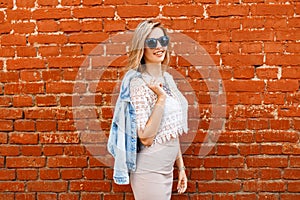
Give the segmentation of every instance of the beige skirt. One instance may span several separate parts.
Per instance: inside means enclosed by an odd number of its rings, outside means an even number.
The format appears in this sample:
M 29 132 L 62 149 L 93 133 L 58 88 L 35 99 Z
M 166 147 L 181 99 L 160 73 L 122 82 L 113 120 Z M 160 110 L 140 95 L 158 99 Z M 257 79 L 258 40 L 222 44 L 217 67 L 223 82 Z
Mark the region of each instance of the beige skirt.
M 149 147 L 143 148 L 137 156 L 137 167 L 136 171 L 131 173 L 130 178 L 131 186 L 134 194 L 135 200 L 151 200 L 155 199 L 162 200 L 170 200 L 171 198 L 173 179 L 173 169 L 174 163 L 178 154 L 179 148 L 179 139 L 173 139 L 162 144 L 157 143 Z

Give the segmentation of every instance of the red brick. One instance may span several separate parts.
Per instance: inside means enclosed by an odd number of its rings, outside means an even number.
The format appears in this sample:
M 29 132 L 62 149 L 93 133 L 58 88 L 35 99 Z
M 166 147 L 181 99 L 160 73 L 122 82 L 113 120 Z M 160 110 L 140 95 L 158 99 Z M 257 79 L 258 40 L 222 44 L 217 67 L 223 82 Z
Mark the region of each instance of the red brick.
M 35 122 L 30 120 L 16 120 L 14 123 L 14 127 L 15 131 L 35 131 Z
M 265 87 L 265 85 L 263 81 L 254 81 L 241 80 L 237 81 L 224 81 L 225 90 L 228 92 L 232 91 L 237 92 L 237 91 L 244 92 L 260 92 L 264 91 Z
M 282 69 L 282 76 L 280 76 L 284 79 L 299 79 L 300 77 L 300 68 L 294 67 L 285 67 L 283 68 Z
M 222 182 L 199 182 L 198 187 L 199 192 L 236 192 L 240 190 L 242 185 L 241 182 L 237 181 L 232 181 L 230 182 L 224 181 Z
M 25 70 L 20 72 L 20 76 L 21 80 L 30 82 L 39 81 L 41 80 L 41 76 L 39 72 L 37 71 L 26 70 L 25 72 Z
M 290 126 L 290 121 L 288 120 L 270 120 L 270 125 L 271 129 L 278 130 L 286 130 L 290 129 L 291 125 Z
M 10 32 L 12 29 L 12 25 L 8 23 L 4 22 L 5 23 L 0 24 L 0 33 L 2 34 L 6 34 L 10 33 Z M 11 38 L 6 38 L 6 42 L 8 43 L 10 42 L 9 39 L 13 39 L 11 40 L 15 39 L 16 41 L 16 38 L 15 38 L 9 37 Z
M 4 182 L 0 182 L 0 191 L 3 192 L 20 192 L 25 191 L 25 184 L 24 182 L 12 181 L 6 181 Z
M 29 19 L 31 18 L 31 14 L 32 14 L 30 10 L 26 9 L 15 9 L 17 10 L 8 9 L 7 12 L 7 19 L 10 20 L 22 20 Z M 11 1 L 12 3 L 12 0 Z
M 110 20 L 106 19 L 105 21 L 104 19 L 104 30 L 105 32 L 116 31 L 124 31 L 126 27 L 126 22 L 123 20 Z
M 64 167 L 69 167 L 67 168 L 74 167 L 86 167 L 87 165 L 87 158 L 85 157 L 49 157 L 48 160 L 47 166 L 51 168 Z
M 290 167 L 298 167 L 299 169 L 300 165 L 300 156 L 292 156 L 294 157 L 290 157 Z
M 35 181 L 33 182 L 29 182 L 27 183 L 27 187 L 28 191 L 37 192 L 61 192 L 66 191 L 68 185 L 67 182 L 61 181 Z
M 7 143 L 8 135 L 5 133 L 0 133 L 0 144 L 6 144 Z
M 40 46 L 38 50 L 38 51 L 41 55 L 42 56 L 58 56 L 59 54 L 59 48 L 55 46 Z
M 29 43 L 34 44 L 36 43 L 41 44 L 63 44 L 67 43 L 67 37 L 64 35 L 46 35 L 38 34 L 40 35 L 31 36 L 30 35 L 28 39 Z
M 57 169 L 40 169 L 40 179 L 45 180 L 56 180 L 60 179 L 60 171 Z
M 38 5 L 45 6 L 53 6 L 58 5 L 58 0 L 38 0 Z
M 294 7 L 291 5 L 271 5 L 257 4 L 259 5 L 255 5 L 251 6 L 251 12 L 255 17 L 255 15 L 268 16 L 266 15 L 277 16 L 275 15 L 284 16 L 282 15 L 292 16 L 294 13 Z
M 15 72 L 0 72 L 0 80 L 2 83 L 9 82 L 18 82 L 19 80 L 19 73 Z
M 106 2 L 102 2 L 97 0 L 82 0 L 82 4 L 85 5 L 99 5 L 103 3 L 105 4 L 108 2 L 104 1 Z M 116 0 L 115 3 L 117 4 Z
M 233 69 L 233 77 L 237 79 L 246 79 L 253 78 L 254 76 L 254 67 L 237 67 Z
M 297 180 L 300 175 L 300 169 L 285 169 L 284 171 L 283 178 L 288 179 Z
M 98 30 L 98 32 L 103 30 L 103 21 L 101 20 L 88 20 L 90 21 L 85 21 L 81 23 L 81 27 L 82 31 L 88 32 L 92 31 L 93 32 L 97 32 Z
M 277 79 L 278 77 L 278 68 L 264 67 L 259 67 L 257 68 L 256 69 L 256 74 L 258 78 L 263 79 Z
M 38 176 L 37 170 L 35 169 L 17 169 L 17 179 L 20 180 L 36 180 Z
M 45 167 L 46 161 L 46 159 L 42 157 L 35 157 L 31 156 L 27 157 L 23 156 L 21 157 L 7 157 L 6 160 L 6 164 L 8 168 L 22 168 L 27 167 L 36 168 Z
M 244 159 L 241 157 L 232 157 L 228 158 L 222 157 L 206 157 L 204 160 L 204 166 L 207 167 L 216 167 L 220 168 L 220 167 L 224 168 L 231 167 L 239 168 L 244 166 Z
M 275 33 L 273 31 L 265 30 L 264 31 L 258 30 L 254 30 L 250 31 L 246 30 L 235 30 L 237 31 L 232 31 L 232 40 L 235 41 L 273 41 Z
M 52 145 L 44 145 L 43 150 L 43 154 L 46 156 L 51 156 L 62 155 L 63 153 L 63 148 L 62 146 Z
M 31 8 L 35 6 L 34 3 L 35 5 L 35 0 L 17 0 L 16 3 L 17 8 L 18 7 Z
M 121 5 L 117 7 L 117 14 L 121 17 L 127 18 L 138 17 L 154 17 L 158 15 L 159 13 L 159 7 L 155 6 L 143 5 L 127 5 L 125 6 Z
M 61 48 L 61 55 L 64 56 L 73 56 L 75 55 L 80 56 L 81 54 L 81 47 L 76 45 L 77 46 L 65 46 Z
M 284 192 L 281 196 L 280 194 L 281 200 L 298 200 L 300 198 L 300 194 L 295 194 L 289 193 L 291 194 L 284 194 Z
M 252 55 L 254 54 L 246 55 L 237 55 L 229 54 L 231 55 L 226 55 L 222 56 L 222 61 L 224 65 L 229 66 L 239 67 L 242 66 L 258 66 L 263 65 L 263 56 L 261 55 Z
M 39 106 L 53 106 L 57 104 L 56 101 L 56 96 L 52 96 L 48 95 L 50 96 L 36 96 L 36 104 Z
M 279 80 L 275 81 L 268 81 L 267 84 L 267 91 L 272 92 L 293 92 L 298 90 L 299 88 L 299 84 L 298 80 Z
M 20 35 L 2 35 L 1 38 L 1 45 L 4 46 L 26 46 L 26 36 Z
M 101 194 L 96 194 L 98 193 L 93 194 L 89 193 L 81 193 L 80 196 L 82 200 L 98 199 L 101 199 Z
M 76 6 L 80 5 L 81 1 L 82 0 L 62 0 L 61 3 L 62 6 Z
M 106 192 L 110 191 L 111 187 L 111 186 L 110 182 L 106 181 L 75 181 L 70 183 L 70 190 L 73 191 L 91 191 L 89 192 L 96 191 Z
M 114 17 L 114 13 L 115 11 L 113 7 L 108 6 L 106 7 L 102 7 L 84 8 L 75 8 L 73 11 L 73 13 L 74 17 L 79 18 L 105 18 Z
M 0 199 L 11 200 L 15 200 L 14 195 L 14 193 L 0 193 Z
M 43 133 L 45 134 L 40 134 L 40 141 L 41 143 L 50 144 L 70 144 L 68 143 L 74 144 L 75 142 L 75 144 L 79 143 L 79 138 L 78 134 L 74 133 L 64 133 L 66 134 L 60 133 L 57 134 L 53 133 Z
M 31 106 L 33 105 L 33 101 L 31 96 L 27 96 L 23 95 L 24 96 L 14 96 L 13 99 L 13 106 L 16 107 L 24 107 Z
M 15 52 L 14 48 L 8 47 L 1 47 L 0 50 L 0 56 L 3 57 L 13 57 L 15 56 Z
M 300 61 L 300 60 L 299 56 L 295 55 L 282 55 L 268 54 L 266 57 L 266 64 L 269 65 L 298 65 L 298 64 Z
M 35 200 L 36 198 L 35 193 L 19 193 L 15 194 L 15 200 Z
M 104 179 L 104 173 L 103 169 L 85 169 L 84 172 L 84 177 L 87 179 L 91 180 L 95 180 L 100 179 L 100 180 Z
M 250 156 L 252 157 L 247 157 L 247 158 L 246 162 L 248 167 L 287 167 L 288 165 L 288 161 L 287 157 L 280 156 L 276 156 L 270 157 L 272 156 L 267 157 L 257 156 Z
M 70 193 L 60 193 L 59 196 L 59 200 L 79 200 L 79 194 L 75 193 L 74 194 Z
M 61 172 L 61 178 L 64 180 L 72 180 L 81 179 L 83 177 L 82 173 L 83 173 L 81 169 L 62 169 Z
M 249 11 L 249 6 L 239 5 L 234 5 L 229 6 L 225 5 L 210 5 L 208 8 L 207 12 L 210 17 L 218 17 L 223 16 L 221 17 L 232 16 L 246 16 L 248 15 L 250 10 Z
M 281 179 L 281 170 L 279 169 L 261 169 L 260 171 L 261 175 L 261 179 L 264 180 L 268 180 Z
M 71 9 L 65 8 L 39 8 L 41 9 L 37 9 L 32 12 L 32 18 L 37 20 L 44 19 L 56 19 L 67 18 L 71 18 Z
M 278 43 L 272 42 L 265 42 L 264 45 L 264 52 L 269 53 L 282 53 L 284 50 L 284 45 L 282 43 L 276 42 Z
M 177 5 L 175 6 L 164 6 L 162 10 L 162 14 L 165 16 L 177 17 L 182 16 L 189 16 L 187 17 L 195 16 L 202 17 L 203 15 L 204 10 L 202 6 L 192 5 Z
M 269 122 L 268 120 L 260 119 L 259 120 L 255 119 L 248 119 L 247 122 L 247 128 L 250 130 L 258 130 L 269 129 Z
M 69 42 L 72 43 L 99 43 L 105 41 L 107 38 L 108 40 L 108 35 L 106 33 L 100 32 L 96 32 L 94 33 L 83 33 L 71 34 L 69 37 Z
M 1 8 L 12 8 L 13 6 L 13 0 L 1 0 L 0 5 Z
M 57 81 L 61 80 L 62 73 L 61 70 L 58 70 L 54 69 L 56 70 L 43 71 L 42 74 L 42 79 L 46 81 Z
M 65 155 L 72 156 L 80 156 L 85 155 L 85 150 L 84 146 L 80 146 L 74 145 L 73 146 L 69 146 L 65 147 L 64 152 Z
M 41 108 L 39 109 L 31 109 L 25 110 L 24 115 L 25 113 L 25 118 L 28 119 L 54 119 L 56 112 L 56 110 L 52 109 L 44 108 L 46 109 Z
M 22 155 L 27 156 L 41 156 L 42 154 L 42 148 L 39 146 L 23 146 L 21 150 L 22 154 Z
M 46 84 L 46 91 L 48 94 L 55 93 L 65 93 L 70 94 L 77 90 L 77 86 L 76 89 L 74 83 L 60 82 L 51 82 Z M 82 92 L 85 91 L 85 86 L 84 84 L 80 84 L 78 88 L 78 92 Z
M 9 137 L 11 145 L 12 144 L 37 144 L 38 142 L 38 134 L 32 133 L 10 133 Z
M 88 64 L 88 62 L 85 57 L 60 57 L 56 58 L 49 58 L 48 61 L 48 66 L 51 68 L 73 68 L 86 67 Z
M 6 84 L 4 88 L 4 93 L 7 94 L 36 94 L 43 93 L 44 91 L 44 83 L 34 83 L 16 84 L 12 83 L 10 84 Z
M 35 24 L 31 22 L 23 22 L 21 23 L 17 23 L 12 25 L 12 27 L 15 33 L 25 34 L 28 33 L 33 33 L 35 30 Z
M 37 195 L 37 199 L 40 200 L 56 199 L 57 199 L 57 194 L 53 193 L 49 193 L 51 192 L 47 193 L 38 193 Z
M 18 146 L 14 146 L 10 145 L 12 146 L 1 145 L 0 150 L 1 157 L 2 156 L 18 156 L 20 153 L 19 148 Z
M 27 69 L 38 69 L 45 68 L 45 61 L 41 59 L 33 58 L 23 58 L 25 59 L 8 60 L 7 63 L 7 69 L 10 70 Z

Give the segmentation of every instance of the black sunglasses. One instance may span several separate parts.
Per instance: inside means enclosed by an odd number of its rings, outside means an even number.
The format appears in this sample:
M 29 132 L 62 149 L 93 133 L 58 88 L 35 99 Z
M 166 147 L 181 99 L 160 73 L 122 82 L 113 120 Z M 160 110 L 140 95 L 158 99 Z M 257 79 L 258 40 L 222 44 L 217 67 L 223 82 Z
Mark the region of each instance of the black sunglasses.
M 149 38 L 145 40 L 145 44 L 151 49 L 153 49 L 157 47 L 157 41 L 159 41 L 159 43 L 160 43 L 162 47 L 166 47 L 169 43 L 169 37 L 167 36 L 163 36 L 159 38 Z

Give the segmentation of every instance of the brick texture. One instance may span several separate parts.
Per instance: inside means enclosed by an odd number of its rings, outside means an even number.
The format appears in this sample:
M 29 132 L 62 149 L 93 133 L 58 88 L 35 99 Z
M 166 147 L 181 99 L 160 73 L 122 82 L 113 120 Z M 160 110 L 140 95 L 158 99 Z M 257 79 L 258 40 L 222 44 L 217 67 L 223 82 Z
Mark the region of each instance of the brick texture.
M 175 0 L 0 0 L 0 186 L 0 200 L 43 199 L 75 200 L 98 199 L 134 199 L 129 186 L 118 186 L 112 182 L 112 157 L 108 155 L 106 144 L 120 82 L 125 72 L 127 48 L 131 30 L 141 21 L 148 18 L 160 20 L 166 28 L 173 31 L 171 65 L 179 87 L 184 93 L 190 104 L 189 117 L 190 133 L 181 138 L 189 182 L 187 193 L 178 196 L 175 186 L 172 199 L 196 200 L 263 200 L 300 200 L 300 147 L 299 142 L 300 120 L 300 5 L 298 0 L 247 0 L 243 1 L 221 0 Z M 183 38 L 190 38 L 189 44 L 179 43 Z M 212 70 L 212 62 L 217 70 Z M 173 174 L 176 182 L 177 173 Z

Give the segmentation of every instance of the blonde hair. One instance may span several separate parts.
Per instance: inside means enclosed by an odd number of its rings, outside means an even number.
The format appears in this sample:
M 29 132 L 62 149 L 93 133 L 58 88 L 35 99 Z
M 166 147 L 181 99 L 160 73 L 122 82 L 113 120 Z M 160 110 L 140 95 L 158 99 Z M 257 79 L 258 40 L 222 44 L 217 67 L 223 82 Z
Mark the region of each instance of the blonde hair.
M 148 36 L 155 27 L 157 27 L 161 28 L 164 33 L 164 35 L 168 35 L 165 29 L 161 26 L 159 22 L 154 22 L 151 20 L 148 20 L 141 22 L 137 27 L 134 32 L 129 51 L 128 62 L 128 68 L 132 69 L 133 68 L 142 73 L 145 69 L 144 54 L 144 47 L 145 41 Z M 162 70 L 164 71 L 166 70 L 166 66 L 169 64 L 170 56 L 168 48 L 164 59 L 162 63 Z

